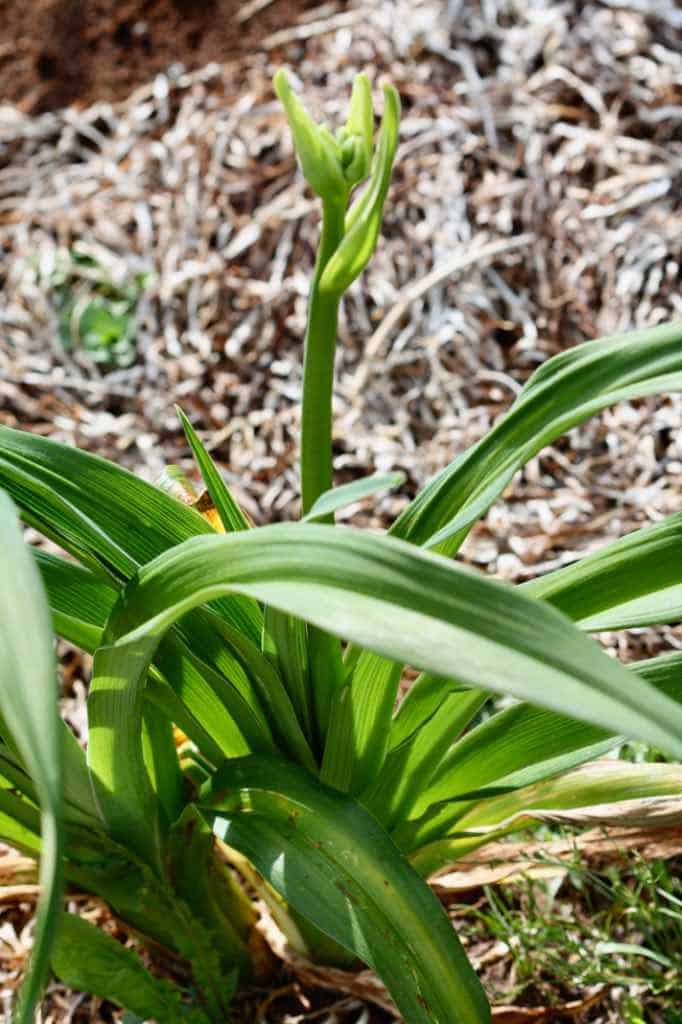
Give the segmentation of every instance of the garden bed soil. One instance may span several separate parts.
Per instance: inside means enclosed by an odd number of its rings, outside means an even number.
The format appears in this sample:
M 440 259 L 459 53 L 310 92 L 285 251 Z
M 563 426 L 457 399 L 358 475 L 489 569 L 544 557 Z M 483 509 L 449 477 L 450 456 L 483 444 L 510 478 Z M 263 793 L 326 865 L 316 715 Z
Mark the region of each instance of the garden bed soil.
M 225 62 L 253 52 L 264 38 L 292 24 L 301 13 L 315 4 L 308 0 L 270 0 L 262 6 L 237 0 L 51 0 L 31 0 L 21 3 L 11 0 L 0 0 L 0 99 L 31 113 L 118 99 L 176 62 L 191 70 L 213 62 Z

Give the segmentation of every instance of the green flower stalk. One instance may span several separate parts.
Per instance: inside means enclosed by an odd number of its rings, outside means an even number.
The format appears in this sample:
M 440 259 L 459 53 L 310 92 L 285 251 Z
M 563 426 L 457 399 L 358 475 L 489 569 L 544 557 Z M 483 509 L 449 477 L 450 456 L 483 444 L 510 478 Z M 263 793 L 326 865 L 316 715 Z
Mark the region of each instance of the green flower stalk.
M 373 117 L 370 82 L 365 74 L 355 78 L 347 122 L 335 135 L 324 125 L 315 122 L 292 91 L 284 71 L 279 70 L 274 80 L 275 89 L 286 111 L 298 159 L 305 178 L 322 201 L 322 226 L 310 299 L 305 345 L 301 440 L 301 481 L 303 513 L 307 514 L 318 498 L 332 486 L 332 404 L 333 374 L 339 304 L 342 296 L 366 266 L 376 246 L 397 145 L 400 103 L 396 90 L 391 85 L 384 85 L 384 110 L 377 145 L 373 141 Z M 367 180 L 366 189 L 349 209 L 349 202 L 353 188 Z

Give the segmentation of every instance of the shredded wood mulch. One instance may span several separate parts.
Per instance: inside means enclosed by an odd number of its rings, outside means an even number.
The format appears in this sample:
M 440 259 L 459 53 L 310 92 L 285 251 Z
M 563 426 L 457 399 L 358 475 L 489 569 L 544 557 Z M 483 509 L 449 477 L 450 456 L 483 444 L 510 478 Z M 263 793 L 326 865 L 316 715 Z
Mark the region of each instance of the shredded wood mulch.
M 0 111 L 0 420 L 106 455 L 154 481 L 168 462 L 193 469 L 172 404 L 187 411 L 240 500 L 258 523 L 297 515 L 296 445 L 305 305 L 317 231 L 317 205 L 297 173 L 285 122 L 271 90 L 271 74 L 283 63 L 301 80 L 308 103 L 335 124 L 342 118 L 354 73 L 366 68 L 375 82 L 387 74 L 399 89 L 404 109 L 397 166 L 378 254 L 345 301 L 341 321 L 335 408 L 335 459 L 339 483 L 376 470 L 403 469 L 408 479 L 402 490 L 341 514 L 341 519 L 383 527 L 428 478 L 489 429 L 539 362 L 585 339 L 682 316 L 682 14 L 673 0 L 572 0 L 518 4 L 508 0 L 359 0 L 318 5 L 269 35 L 239 61 L 186 73 L 177 64 L 123 101 L 30 116 L 7 104 Z M 480 568 L 516 583 L 570 561 L 611 539 L 677 510 L 682 480 L 682 398 L 675 396 L 622 404 L 580 427 L 534 459 L 469 537 L 462 556 Z M 109 367 L 94 361 L 81 344 L 61 342 L 58 275 L 74 251 L 93 260 L 72 290 L 77 310 L 108 287 L 122 288 L 139 274 L 147 275 L 135 304 L 132 364 Z M 6 993 L 13 988 L 30 940 L 29 902 L 0 911 L 0 954 Z M 278 1019 L 255 1009 L 253 1019 L 374 1021 L 367 1006 L 345 997 L 323 1015 L 315 998 L 289 992 Z M 682 631 L 675 627 L 606 636 L 603 640 L 627 660 L 682 646 Z M 54 986 L 42 1012 L 44 1021 L 109 1020 L 108 1011 Z M 80 665 L 67 665 L 70 716 L 79 716 Z M 616 1021 L 618 1011 L 602 999 L 582 1019 Z

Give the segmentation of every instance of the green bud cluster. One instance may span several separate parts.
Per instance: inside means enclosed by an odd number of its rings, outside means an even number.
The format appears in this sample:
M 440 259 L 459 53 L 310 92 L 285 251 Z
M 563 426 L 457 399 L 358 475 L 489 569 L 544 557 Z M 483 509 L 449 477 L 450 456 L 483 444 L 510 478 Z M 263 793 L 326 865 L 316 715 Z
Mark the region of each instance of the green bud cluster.
M 343 236 L 324 269 L 319 282 L 321 291 L 340 296 L 364 269 L 375 248 L 397 145 L 400 103 L 396 90 L 392 86 L 384 85 L 384 109 L 378 140 L 374 143 L 374 122 L 370 82 L 365 74 L 357 75 L 354 82 L 347 121 L 334 135 L 325 124 L 317 124 L 291 89 L 285 72 L 281 69 L 274 78 L 275 90 L 285 109 L 299 162 L 305 178 L 325 205 L 346 211 Z M 362 195 L 348 208 L 352 190 L 366 180 L 368 185 Z

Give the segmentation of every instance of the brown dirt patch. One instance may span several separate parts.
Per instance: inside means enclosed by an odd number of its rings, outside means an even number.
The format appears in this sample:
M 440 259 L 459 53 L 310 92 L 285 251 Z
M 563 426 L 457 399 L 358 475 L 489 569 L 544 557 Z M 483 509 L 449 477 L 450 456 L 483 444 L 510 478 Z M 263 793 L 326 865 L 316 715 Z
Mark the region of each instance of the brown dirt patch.
M 95 101 L 119 99 L 176 61 L 191 70 L 213 61 L 223 62 L 254 51 L 268 34 L 291 25 L 304 10 L 316 6 L 313 0 L 270 0 L 261 11 L 245 18 L 252 5 L 233 0 L 47 0 L 18 3 L 14 0 L 0 0 L 0 97 L 27 112 L 38 113 L 71 105 L 84 106 Z

